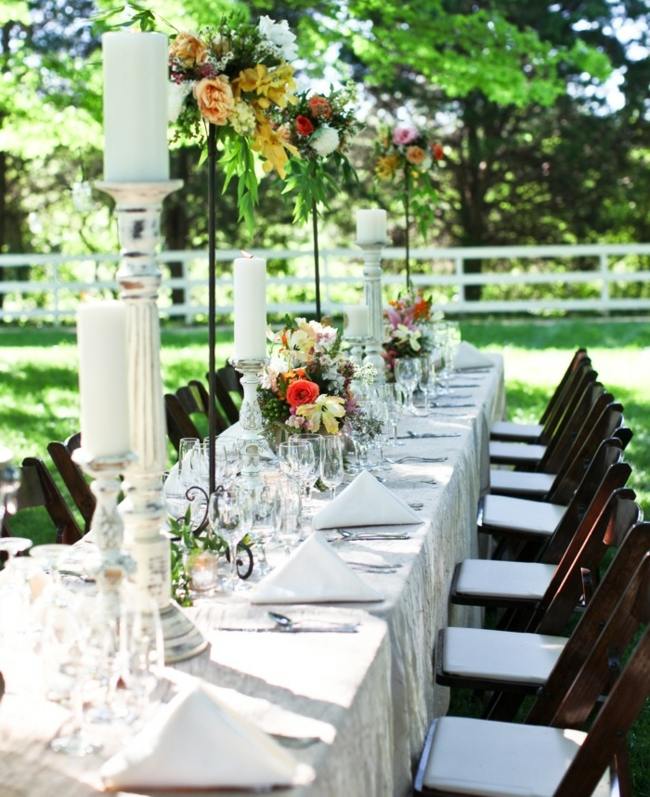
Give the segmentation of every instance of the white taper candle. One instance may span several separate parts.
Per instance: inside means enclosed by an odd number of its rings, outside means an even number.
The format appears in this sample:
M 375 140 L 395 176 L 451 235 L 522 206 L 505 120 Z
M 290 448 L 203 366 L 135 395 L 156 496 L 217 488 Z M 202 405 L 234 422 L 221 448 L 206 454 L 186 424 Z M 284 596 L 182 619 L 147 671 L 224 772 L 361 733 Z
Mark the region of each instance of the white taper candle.
M 102 37 L 104 86 L 103 103 L 105 144 L 104 151 L 104 179 L 109 182 L 143 182 L 164 181 L 169 179 L 169 159 L 167 137 L 168 109 L 168 47 L 166 35 L 154 32 L 107 32 Z
M 345 325 L 344 331 L 346 336 L 352 338 L 358 338 L 367 337 L 369 333 L 369 308 L 364 304 L 360 305 L 347 306 L 343 308 L 344 313 Z
M 266 260 L 258 257 L 243 257 L 234 259 L 234 347 L 236 360 L 251 360 L 264 359 L 266 355 Z
M 359 209 L 356 215 L 356 240 L 359 245 L 376 244 L 381 244 L 385 243 L 387 236 L 387 214 L 385 210 L 381 209 Z
M 82 303 L 77 312 L 77 328 L 79 363 L 79 376 L 81 411 L 81 443 L 84 450 L 92 457 L 120 455 L 130 451 L 129 418 L 127 379 L 128 374 L 127 363 L 126 306 L 116 301 Z

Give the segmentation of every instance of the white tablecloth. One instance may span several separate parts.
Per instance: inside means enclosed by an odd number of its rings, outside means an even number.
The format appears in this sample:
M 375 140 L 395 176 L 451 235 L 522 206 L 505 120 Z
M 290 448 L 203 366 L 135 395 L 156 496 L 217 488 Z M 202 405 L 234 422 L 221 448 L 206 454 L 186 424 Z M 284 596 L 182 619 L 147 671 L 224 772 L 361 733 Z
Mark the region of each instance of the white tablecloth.
M 460 437 L 412 440 L 396 452 L 448 457 L 444 463 L 396 465 L 391 484 L 406 500 L 423 502 L 423 522 L 407 540 L 338 544 L 338 550 L 344 558 L 402 565 L 396 574 L 362 574 L 386 597 L 384 603 L 333 607 L 283 607 L 279 610 L 294 617 L 353 617 L 361 623 L 359 634 L 261 634 L 218 631 L 219 625 L 236 625 L 238 621 L 265 616 L 266 608 L 249 606 L 246 602 L 204 601 L 190 611 L 211 643 L 210 649 L 196 659 L 177 665 L 173 679 L 197 676 L 217 686 L 220 696 L 268 732 L 281 735 L 292 754 L 315 768 L 316 780 L 308 787 L 275 793 L 304 797 L 378 797 L 408 794 L 428 723 L 447 709 L 448 693 L 433 684 L 432 651 L 438 629 L 449 623 L 448 590 L 455 563 L 477 553 L 476 510 L 479 497 L 489 484 L 488 442 L 490 422 L 502 417 L 505 404 L 502 357 L 494 356 L 494 368 L 486 373 L 464 373 L 456 383 L 479 386 L 457 390 L 471 399 L 452 397 L 447 401 L 476 402 L 472 408 L 439 409 L 432 417 L 404 419 L 400 432 L 460 433 Z M 98 766 L 112 752 L 117 740 L 109 740 L 102 754 L 82 760 L 51 754 L 45 745 L 65 715 L 57 706 L 8 694 L 0 707 L 0 794 L 4 797 L 80 797 L 96 793 L 92 780 Z M 436 486 L 410 481 L 417 478 L 437 480 Z

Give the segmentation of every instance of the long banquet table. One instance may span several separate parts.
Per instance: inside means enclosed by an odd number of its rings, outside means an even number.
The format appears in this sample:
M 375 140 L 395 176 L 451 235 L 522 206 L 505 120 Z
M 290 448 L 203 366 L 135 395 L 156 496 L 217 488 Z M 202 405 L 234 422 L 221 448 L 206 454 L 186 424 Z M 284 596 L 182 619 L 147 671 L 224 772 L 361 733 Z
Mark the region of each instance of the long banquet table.
M 274 634 L 219 631 L 219 626 L 231 626 L 266 617 L 267 607 L 249 605 L 245 600 L 205 600 L 189 610 L 211 644 L 205 654 L 169 669 L 170 681 L 182 684 L 196 676 L 209 683 L 218 697 L 272 735 L 298 759 L 313 768 L 316 779 L 309 785 L 274 792 L 287 797 L 352 797 L 409 794 L 413 766 L 421 750 L 429 721 L 447 710 L 448 691 L 434 686 L 432 652 L 437 630 L 449 622 L 448 590 L 455 563 L 477 552 L 476 505 L 489 480 L 488 440 L 490 423 L 504 415 L 503 358 L 493 354 L 493 368 L 483 372 L 465 372 L 456 379 L 458 385 L 477 385 L 457 391 L 470 399 L 451 397 L 450 401 L 475 405 L 467 408 L 441 408 L 428 418 L 404 418 L 399 432 L 460 433 L 458 437 L 408 440 L 398 452 L 448 458 L 437 464 L 414 463 L 395 467 L 389 482 L 406 500 L 421 502 L 422 525 L 410 527 L 410 539 L 341 543 L 336 546 L 343 559 L 400 565 L 396 573 L 361 574 L 385 599 L 382 603 L 279 608 L 293 618 L 343 619 L 360 622 L 359 634 Z M 111 738 L 100 755 L 77 759 L 51 753 L 46 745 L 67 715 L 62 708 L 34 697 L 12 694 L 10 687 L 0 707 L 0 794 L 4 797 L 85 797 L 98 793 L 97 769 L 120 743 Z M 469 619 L 458 612 L 454 621 Z M 435 480 L 435 485 L 415 480 Z

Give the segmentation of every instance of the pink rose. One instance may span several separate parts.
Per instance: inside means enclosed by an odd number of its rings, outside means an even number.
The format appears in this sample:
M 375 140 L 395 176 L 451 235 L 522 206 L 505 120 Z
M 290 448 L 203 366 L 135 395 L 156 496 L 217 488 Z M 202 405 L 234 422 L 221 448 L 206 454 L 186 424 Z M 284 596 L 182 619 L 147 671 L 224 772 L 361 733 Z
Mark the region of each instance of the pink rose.
M 408 125 L 398 125 L 393 132 L 393 143 L 398 146 L 407 145 L 416 140 L 419 136 L 419 132 L 415 127 Z

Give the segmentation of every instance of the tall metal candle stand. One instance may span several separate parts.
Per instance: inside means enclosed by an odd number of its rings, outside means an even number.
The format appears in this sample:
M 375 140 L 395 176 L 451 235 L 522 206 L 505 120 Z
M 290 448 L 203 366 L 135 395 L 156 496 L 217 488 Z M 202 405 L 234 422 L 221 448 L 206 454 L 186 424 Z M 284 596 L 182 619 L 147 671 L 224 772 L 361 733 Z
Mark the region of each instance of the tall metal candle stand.
M 362 250 L 364 263 L 363 272 L 365 302 L 369 309 L 369 338 L 366 344 L 364 362 L 373 365 L 377 370 L 376 382 L 383 383 L 385 379 L 385 364 L 382 356 L 383 344 L 383 313 L 381 256 L 385 241 L 373 243 L 358 243 Z
M 160 333 L 157 300 L 161 277 L 155 252 L 160 240 L 160 214 L 164 197 L 182 186 L 182 180 L 140 183 L 98 183 L 97 187 L 115 199 L 122 261 L 117 274 L 121 298 L 127 306 L 128 378 L 131 424 L 131 448 L 137 460 L 126 469 L 124 488 L 126 498 L 123 508 L 126 545 L 136 563 L 136 585 L 158 602 L 165 641 L 165 660 L 169 663 L 195 656 L 207 647 L 207 642 L 191 621 L 171 599 L 170 542 L 163 532 L 166 526 L 167 516 L 162 480 L 166 465 L 166 429 L 160 363 Z

